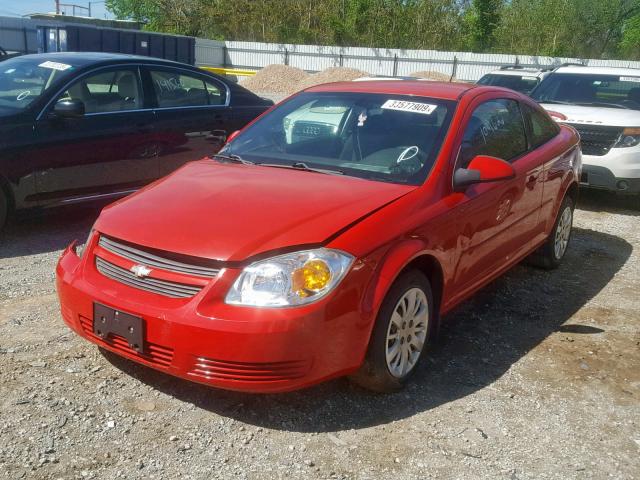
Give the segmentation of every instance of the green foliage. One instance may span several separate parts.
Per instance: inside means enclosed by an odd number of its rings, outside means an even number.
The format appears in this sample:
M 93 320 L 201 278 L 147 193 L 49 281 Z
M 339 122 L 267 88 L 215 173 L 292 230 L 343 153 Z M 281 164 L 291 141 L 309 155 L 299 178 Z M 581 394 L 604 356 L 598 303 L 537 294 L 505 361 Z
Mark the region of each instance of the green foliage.
M 129 18 L 144 22 L 147 29 L 209 38 L 287 43 L 417 49 L 462 50 L 587 58 L 619 58 L 640 59 L 640 0 L 106 0 L 107 8 L 119 18 Z

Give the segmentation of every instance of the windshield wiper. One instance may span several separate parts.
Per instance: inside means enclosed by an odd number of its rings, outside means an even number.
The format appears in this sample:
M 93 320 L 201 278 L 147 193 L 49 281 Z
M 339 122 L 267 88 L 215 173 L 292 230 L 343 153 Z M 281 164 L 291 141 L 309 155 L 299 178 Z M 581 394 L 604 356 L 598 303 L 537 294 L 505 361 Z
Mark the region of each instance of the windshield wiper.
M 297 162 L 292 164 L 258 163 L 256 164 L 265 167 L 284 168 L 305 171 L 325 174 L 336 175 L 344 175 L 344 172 L 340 170 L 330 169 L 313 168 L 302 162 Z
M 609 107 L 626 109 L 630 109 L 629 107 L 621 104 L 616 103 L 604 102 L 579 102 L 575 104 L 577 105 L 584 106 L 596 106 Z
M 246 165 L 254 165 L 254 162 L 247 160 L 244 159 L 238 155 L 232 154 L 222 154 L 219 153 L 212 155 L 211 159 L 212 158 L 217 159 L 221 159 L 224 161 L 236 163 L 240 163 Z

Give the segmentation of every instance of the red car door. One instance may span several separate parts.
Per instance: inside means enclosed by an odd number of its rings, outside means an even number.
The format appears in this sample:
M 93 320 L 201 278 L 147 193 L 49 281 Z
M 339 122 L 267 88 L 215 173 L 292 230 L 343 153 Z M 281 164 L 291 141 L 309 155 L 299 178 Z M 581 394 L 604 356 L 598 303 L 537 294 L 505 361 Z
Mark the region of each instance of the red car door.
M 540 178 L 543 183 L 543 194 L 540 215 L 540 236 L 544 236 L 545 222 L 550 222 L 554 218 L 555 210 L 558 206 L 558 200 L 561 196 L 561 192 L 567 169 L 572 167 L 576 162 L 580 162 L 580 151 L 577 147 L 566 151 L 556 142 L 551 142 L 560 132 L 559 126 L 537 105 L 526 103 L 522 105 L 526 123 L 528 124 L 528 131 L 531 145 L 540 156 L 544 159 L 544 163 Z
M 488 155 L 508 161 L 513 165 L 516 174 L 513 179 L 472 185 L 463 191 L 452 193 L 454 227 L 457 231 L 457 261 L 454 274 L 455 298 L 463 297 L 496 276 L 531 249 L 541 225 L 540 210 L 542 199 L 542 181 L 541 176 L 543 160 L 529 145 L 519 103 L 514 98 L 489 98 L 482 96 L 469 107 L 463 122 L 464 126 L 455 168 L 465 168 L 476 155 Z

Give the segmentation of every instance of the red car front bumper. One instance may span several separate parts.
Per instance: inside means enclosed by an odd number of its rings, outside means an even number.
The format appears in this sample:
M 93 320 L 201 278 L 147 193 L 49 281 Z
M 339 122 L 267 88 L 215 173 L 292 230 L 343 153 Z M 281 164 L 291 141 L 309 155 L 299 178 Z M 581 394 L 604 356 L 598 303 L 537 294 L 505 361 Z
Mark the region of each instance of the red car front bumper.
M 57 286 L 62 316 L 66 324 L 82 337 L 121 356 L 164 372 L 189 380 L 225 389 L 253 392 L 275 392 L 299 389 L 330 378 L 351 373 L 359 367 L 364 357 L 371 327 L 371 318 L 358 312 L 363 270 L 349 275 L 342 282 L 341 291 L 308 306 L 296 308 L 254 308 L 225 305 L 222 299 L 238 272 L 227 270 L 207 288 L 188 300 L 167 298 L 122 284 L 101 275 L 95 267 L 95 260 L 89 249 L 81 261 L 72 245 L 63 254 L 57 266 Z M 112 335 L 105 341 L 93 333 L 93 310 L 95 302 L 142 318 L 145 324 L 145 352 L 137 353 L 124 338 Z

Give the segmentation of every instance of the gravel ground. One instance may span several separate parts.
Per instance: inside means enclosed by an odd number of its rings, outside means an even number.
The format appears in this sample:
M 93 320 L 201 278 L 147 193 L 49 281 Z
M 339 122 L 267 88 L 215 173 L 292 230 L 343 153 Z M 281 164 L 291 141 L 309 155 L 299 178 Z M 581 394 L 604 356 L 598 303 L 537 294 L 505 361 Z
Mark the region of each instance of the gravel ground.
M 219 391 L 169 377 L 110 355 L 70 333 L 60 319 L 54 287 L 54 266 L 62 248 L 74 238 L 85 238 L 97 211 L 72 211 L 14 222 L 0 237 L 0 478 L 52 479 L 117 478 L 140 479 L 282 478 L 403 479 L 631 479 L 640 477 L 640 215 L 640 205 L 589 192 L 576 212 L 576 228 L 565 264 L 553 273 L 519 265 L 449 315 L 440 338 L 431 348 L 411 384 L 404 392 L 384 396 L 367 393 L 342 379 L 292 394 L 261 396 Z

